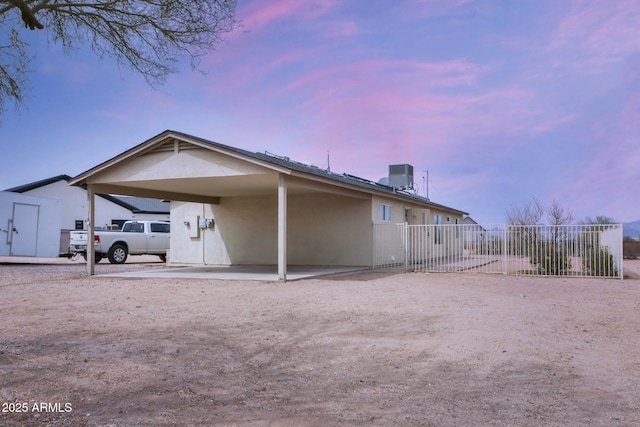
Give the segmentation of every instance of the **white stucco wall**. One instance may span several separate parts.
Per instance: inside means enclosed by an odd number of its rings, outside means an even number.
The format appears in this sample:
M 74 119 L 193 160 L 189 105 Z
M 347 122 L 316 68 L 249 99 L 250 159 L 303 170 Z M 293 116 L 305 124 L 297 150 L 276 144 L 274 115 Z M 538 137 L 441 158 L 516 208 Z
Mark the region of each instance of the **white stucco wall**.
M 38 219 L 36 223 L 29 223 L 30 230 L 22 230 L 23 234 L 36 235 L 35 253 L 21 256 L 51 257 L 57 257 L 59 253 L 60 243 L 60 228 L 56 225 L 60 223 L 61 209 L 61 201 L 49 198 L 29 196 L 17 193 L 7 192 L 0 192 L 0 256 L 10 256 L 12 247 L 11 240 L 19 238 L 15 234 L 11 235 L 12 232 L 10 220 L 14 221 L 14 206 L 16 203 L 34 206 L 38 206 Z

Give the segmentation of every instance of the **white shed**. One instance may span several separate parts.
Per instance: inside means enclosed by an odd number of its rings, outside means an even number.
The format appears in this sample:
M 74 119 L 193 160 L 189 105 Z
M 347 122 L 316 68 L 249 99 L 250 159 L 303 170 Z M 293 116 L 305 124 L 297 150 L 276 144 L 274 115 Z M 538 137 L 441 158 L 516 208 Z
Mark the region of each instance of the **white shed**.
M 60 232 L 61 200 L 30 196 L 4 191 L 0 193 L 0 256 L 49 257 L 58 257 L 60 248 Z
M 60 219 L 60 229 L 65 231 L 86 229 L 87 211 L 87 190 L 67 184 L 71 177 L 67 175 L 60 175 L 3 190 L 32 196 L 58 199 L 62 201 L 62 213 Z M 135 197 L 114 196 L 107 194 L 98 194 L 96 201 L 96 215 L 95 222 L 96 226 L 104 226 L 116 224 L 121 226 L 126 220 L 170 220 L 169 203 L 154 199 Z

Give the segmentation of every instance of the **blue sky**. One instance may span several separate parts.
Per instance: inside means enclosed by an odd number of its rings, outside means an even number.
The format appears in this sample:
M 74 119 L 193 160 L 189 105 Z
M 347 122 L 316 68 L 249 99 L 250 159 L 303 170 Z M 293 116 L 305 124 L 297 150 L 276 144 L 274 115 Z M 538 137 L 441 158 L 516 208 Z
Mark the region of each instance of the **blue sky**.
M 555 199 L 572 211 L 577 220 L 604 214 L 624 223 L 640 219 L 640 0 L 547 0 L 525 1 L 471 0 L 346 1 L 328 0 L 240 1 L 236 14 L 242 25 L 200 63 L 206 74 L 194 73 L 185 65 L 160 89 L 149 88 L 141 77 L 107 59 L 100 60 L 83 48 L 69 56 L 47 42 L 46 31 L 30 32 L 34 61 L 26 107 L 0 116 L 0 188 L 7 188 L 61 174 L 76 175 L 170 128 L 251 151 L 267 151 L 323 167 L 330 152 L 331 169 L 377 181 L 388 173 L 388 164 L 412 163 L 419 194 L 426 195 L 425 173 L 429 172 L 429 197 L 436 202 L 469 212 L 479 223 L 504 223 L 506 209 L 535 197 L 546 204 Z

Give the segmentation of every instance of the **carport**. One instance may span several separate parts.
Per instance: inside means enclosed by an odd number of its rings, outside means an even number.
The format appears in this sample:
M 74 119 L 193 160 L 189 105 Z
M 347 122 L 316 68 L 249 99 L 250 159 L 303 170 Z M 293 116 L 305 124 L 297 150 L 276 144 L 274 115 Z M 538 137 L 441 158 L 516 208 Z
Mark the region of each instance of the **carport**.
M 168 130 L 73 178 L 69 184 L 86 188 L 89 225 L 88 230 L 88 241 L 94 241 L 95 207 L 95 193 L 102 193 L 158 198 L 172 201 L 172 224 L 171 251 L 193 243 L 194 237 L 183 237 L 182 218 L 174 216 L 174 205 L 180 213 L 180 202 L 192 202 L 220 208 L 221 214 L 216 217 L 217 226 L 222 230 L 216 241 L 225 251 L 211 263 L 224 259 L 230 264 L 277 264 L 277 273 L 280 280 L 287 280 L 288 247 L 293 241 L 295 264 L 329 265 L 344 263 L 350 266 L 370 266 L 372 234 L 371 227 L 371 195 L 336 174 L 266 153 L 255 153 L 224 145 L 175 131 Z M 89 275 L 95 274 L 93 246 L 88 244 L 87 271 Z M 207 247 L 202 241 L 202 263 L 207 264 L 206 254 L 211 251 L 212 243 Z M 261 221 L 260 214 L 270 218 L 277 217 L 277 221 Z M 293 196 L 295 200 L 293 214 L 289 202 Z M 294 236 L 288 235 L 292 223 L 295 230 Z M 250 230 L 242 230 L 243 225 L 247 223 Z M 254 213 L 247 216 L 247 209 Z

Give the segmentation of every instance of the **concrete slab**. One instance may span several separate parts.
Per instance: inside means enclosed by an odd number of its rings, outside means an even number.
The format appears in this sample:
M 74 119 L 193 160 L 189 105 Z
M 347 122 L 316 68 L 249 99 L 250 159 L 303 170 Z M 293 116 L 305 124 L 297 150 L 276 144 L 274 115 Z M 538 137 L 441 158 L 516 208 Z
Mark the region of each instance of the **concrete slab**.
M 182 278 L 203 279 L 236 280 L 279 281 L 278 275 L 277 266 L 192 266 L 188 267 L 169 268 L 152 270 L 114 273 L 99 275 L 105 277 L 153 278 Z M 290 281 L 314 277 L 358 271 L 368 269 L 361 267 L 346 267 L 288 266 L 287 280 Z

